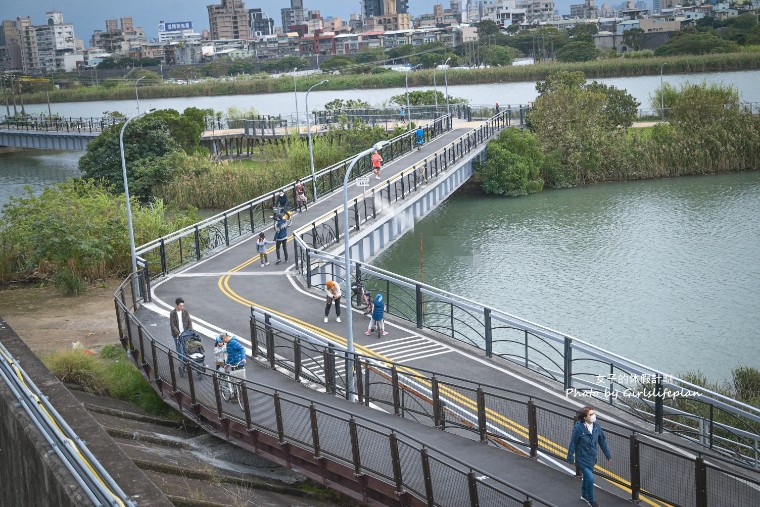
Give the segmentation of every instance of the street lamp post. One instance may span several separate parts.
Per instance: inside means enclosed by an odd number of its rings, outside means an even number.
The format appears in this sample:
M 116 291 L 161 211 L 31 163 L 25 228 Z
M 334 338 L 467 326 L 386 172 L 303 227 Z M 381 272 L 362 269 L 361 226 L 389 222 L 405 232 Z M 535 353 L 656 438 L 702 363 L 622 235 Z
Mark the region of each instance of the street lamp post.
M 435 117 L 437 117 L 438 111 L 437 87 L 436 78 L 437 64 L 434 68 L 433 81 L 434 79 L 434 92 L 435 104 L 435 108 L 436 114 L 435 112 Z
M 130 244 L 130 251 L 132 267 L 132 273 L 137 273 L 136 255 L 136 251 L 132 218 L 130 196 L 129 191 L 124 149 L 123 138 L 126 127 L 134 120 L 154 110 L 150 110 L 128 119 L 123 125 L 120 130 L 119 139 L 119 143 L 124 186 L 128 224 Z
M 411 129 L 412 117 L 411 113 L 408 86 L 408 76 L 411 71 L 419 67 L 421 64 L 415 66 L 408 69 L 405 76 L 405 83 L 406 97 L 407 107 L 408 127 L 408 131 L 412 130 Z
M 307 120 L 307 129 L 308 143 L 310 158 L 310 162 L 312 182 L 313 196 L 315 202 L 317 198 L 317 194 L 315 174 L 313 150 L 311 129 L 310 126 L 310 114 L 308 106 L 308 99 L 310 91 L 314 88 L 328 82 L 328 80 L 324 80 L 315 84 L 308 89 L 305 100 Z
M 135 87 L 136 101 L 137 111 L 138 117 L 140 114 L 139 98 L 138 91 L 138 85 L 139 81 L 140 81 L 146 77 L 147 76 L 142 76 L 135 81 Z
M 450 115 L 449 94 L 448 93 L 448 84 L 447 77 L 448 63 L 451 58 L 452 57 L 448 57 L 444 63 L 445 82 L 446 102 L 447 111 L 447 115 Z
M 297 93 L 297 89 L 296 74 L 297 68 L 294 68 L 293 72 L 294 90 L 294 94 L 296 110 L 296 127 L 297 133 L 301 134 L 300 133 L 300 126 L 298 106 Z
M 661 66 L 660 78 L 660 82 L 661 104 L 661 120 L 664 120 L 664 98 L 663 77 L 663 69 L 666 64 L 667 66 L 667 63 L 663 63 Z
M 344 290 L 347 313 L 346 325 L 347 325 L 347 346 L 348 360 L 346 364 L 346 369 L 347 399 L 352 402 L 355 401 L 353 367 L 353 363 L 355 351 L 354 347 L 352 321 L 351 299 L 351 272 L 350 259 L 348 189 L 348 181 L 353 168 L 360 159 L 389 144 L 389 141 L 380 141 L 372 147 L 357 154 L 351 162 L 344 176 L 343 190 L 344 212 L 344 262 L 345 288 Z

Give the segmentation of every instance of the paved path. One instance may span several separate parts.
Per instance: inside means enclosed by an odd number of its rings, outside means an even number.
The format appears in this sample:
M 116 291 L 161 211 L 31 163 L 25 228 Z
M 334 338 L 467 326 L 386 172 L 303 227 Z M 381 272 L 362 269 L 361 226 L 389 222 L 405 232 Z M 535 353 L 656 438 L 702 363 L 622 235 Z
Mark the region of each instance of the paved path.
M 321 291 L 305 289 L 299 282 L 292 267 L 294 254 L 290 240 L 288 261 L 277 265 L 273 250 L 269 255 L 270 265 L 261 267 L 253 239 L 247 239 L 154 285 L 154 313 L 150 316 L 143 312 L 140 319 L 151 319 L 151 333 L 166 344 L 171 342 L 167 315 L 176 297 L 182 296 L 198 327 L 209 329 L 209 336 L 225 329 L 244 339 L 249 338 L 249 309 L 251 305 L 281 316 L 341 343 L 345 343 L 346 323 L 336 323 L 333 309 L 328 323 L 323 323 L 324 297 Z M 524 371 L 484 358 L 481 352 L 456 342 L 443 341 L 438 336 L 390 319 L 385 323 L 389 334 L 381 339 L 363 334 L 369 322 L 358 312 L 354 312 L 353 333 L 358 351 L 412 367 L 450 373 L 484 383 L 521 391 L 523 394 L 565 403 L 569 415 L 583 404 L 565 398 L 557 387 L 545 385 L 539 380 L 530 380 Z M 583 505 L 579 498 L 579 482 L 574 476 L 574 468 L 551 457 L 540 458 L 537 462 L 518 455 L 363 406 L 357 406 L 351 410 L 400 429 L 477 466 L 492 475 L 519 486 L 557 505 Z M 248 378 L 269 386 L 292 391 L 299 389 L 330 406 L 350 407 L 346 400 L 308 390 L 284 376 L 258 364 L 249 364 Z M 455 124 L 455 130 L 427 144 L 422 151 L 415 151 L 385 166 L 382 173 L 383 179 L 413 165 L 434 151 L 450 143 L 467 131 Z M 293 217 L 293 229 L 318 218 L 343 202 L 341 192 L 335 193 Z M 629 494 L 618 486 L 597 478 L 597 485 L 607 491 L 600 491 L 597 499 L 602 506 L 628 504 Z M 360 189 L 351 184 L 349 198 L 360 193 Z M 205 349 L 211 351 L 210 340 Z M 272 240 L 271 229 L 266 236 Z M 556 442 L 564 447 L 567 442 Z

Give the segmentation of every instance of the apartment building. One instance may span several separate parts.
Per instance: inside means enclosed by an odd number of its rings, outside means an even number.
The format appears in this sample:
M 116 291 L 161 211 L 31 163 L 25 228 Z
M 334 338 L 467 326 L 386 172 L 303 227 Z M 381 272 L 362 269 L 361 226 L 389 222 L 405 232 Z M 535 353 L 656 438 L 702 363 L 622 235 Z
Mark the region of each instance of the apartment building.
M 18 17 L 15 21 L 9 20 L 4 20 L 0 29 L 0 67 L 4 70 L 20 70 L 26 73 L 35 74 L 50 72 L 75 70 L 78 64 L 84 58 L 77 52 L 78 46 L 74 33 L 73 25 L 64 23 L 63 14 L 59 11 L 46 12 L 45 24 L 39 25 L 33 25 L 30 17 Z
M 249 21 L 248 20 L 249 28 L 249 33 L 251 37 L 260 37 L 266 35 L 270 35 L 275 34 L 274 19 L 269 17 L 260 8 L 248 9 Z
M 210 30 L 210 39 L 215 40 L 246 39 L 250 38 L 249 27 L 249 15 L 242 0 L 222 0 L 220 5 L 207 5 Z
M 114 19 L 108 19 L 105 21 L 106 27 L 106 31 L 95 30 L 91 38 L 91 47 L 103 49 L 106 53 L 126 55 L 130 49 L 139 47 L 147 43 L 144 31 L 141 27 L 135 27 L 133 21 L 133 17 L 123 17 L 118 20 Z

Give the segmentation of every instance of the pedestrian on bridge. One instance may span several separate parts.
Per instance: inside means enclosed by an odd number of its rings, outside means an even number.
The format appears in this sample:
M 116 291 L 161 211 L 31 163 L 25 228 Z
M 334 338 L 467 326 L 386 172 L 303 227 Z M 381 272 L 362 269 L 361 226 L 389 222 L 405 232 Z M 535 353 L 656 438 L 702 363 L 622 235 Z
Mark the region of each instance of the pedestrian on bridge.
M 378 293 L 375 298 L 372 304 L 371 319 L 366 332 L 365 335 L 369 336 L 376 326 L 380 328 L 384 337 L 389 333 L 384 328 L 384 317 L 385 305 L 383 299 L 382 294 Z
M 567 459 L 570 464 L 576 463 L 582 474 L 581 499 L 588 503 L 591 507 L 599 507 L 594 496 L 594 479 L 593 470 L 597 461 L 597 445 L 601 448 L 608 461 L 612 459 L 603 430 L 596 421 L 596 415 L 593 407 L 587 406 L 579 410 L 577 414 L 577 420 L 571 435 Z
M 305 187 L 299 178 L 295 183 L 296 203 L 297 209 L 300 214 L 301 210 L 302 206 L 306 212 L 307 210 L 307 197 L 305 193 Z
M 380 179 L 380 172 L 382 167 L 383 159 L 378 150 L 375 150 L 371 157 L 371 162 L 372 166 L 376 179 Z
M 341 323 L 340 315 L 341 313 L 340 306 L 340 302 L 342 294 L 338 283 L 330 279 L 326 284 L 326 302 L 324 322 L 328 322 L 329 311 L 334 301 L 335 305 L 336 322 Z
M 267 251 L 267 245 L 276 243 L 274 241 L 270 241 L 265 238 L 264 232 L 260 232 L 256 244 L 256 249 L 260 256 L 261 266 L 269 265 Z
M 175 301 L 175 309 L 171 311 L 169 316 L 170 320 L 170 328 L 172 336 L 175 342 L 175 350 L 180 358 L 184 353 L 181 349 L 181 344 L 180 335 L 185 331 L 193 329 L 191 319 L 189 313 L 185 308 L 185 303 L 183 297 L 178 297 Z
M 276 264 L 281 264 L 280 247 L 282 247 L 285 263 L 288 263 L 288 255 L 286 243 L 287 239 L 287 221 L 283 215 L 278 213 L 276 216 L 275 233 L 274 237 L 276 244 L 276 255 L 277 259 Z

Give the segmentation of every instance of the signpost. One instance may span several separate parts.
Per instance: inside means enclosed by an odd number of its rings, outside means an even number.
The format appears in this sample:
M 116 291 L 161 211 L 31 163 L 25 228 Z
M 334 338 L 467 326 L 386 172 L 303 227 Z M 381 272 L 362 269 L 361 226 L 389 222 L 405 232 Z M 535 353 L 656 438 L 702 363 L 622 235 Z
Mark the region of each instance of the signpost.
M 370 186 L 370 178 L 367 176 L 363 177 L 358 177 L 356 180 L 356 185 L 360 187 L 366 187 Z

